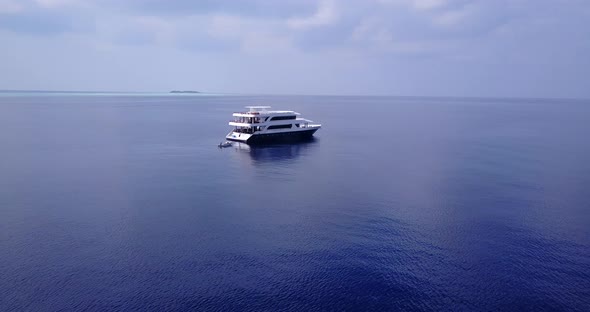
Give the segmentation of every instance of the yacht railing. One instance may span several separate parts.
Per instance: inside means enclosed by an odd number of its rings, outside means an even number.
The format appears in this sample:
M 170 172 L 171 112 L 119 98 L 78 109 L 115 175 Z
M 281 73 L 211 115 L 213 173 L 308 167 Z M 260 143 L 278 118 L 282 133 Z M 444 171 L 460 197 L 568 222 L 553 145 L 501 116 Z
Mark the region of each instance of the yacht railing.
M 252 121 L 254 122 L 244 121 L 235 119 L 233 120 L 228 120 L 231 122 L 240 123 L 251 124 L 255 124 L 262 123 L 264 122 L 258 121 Z

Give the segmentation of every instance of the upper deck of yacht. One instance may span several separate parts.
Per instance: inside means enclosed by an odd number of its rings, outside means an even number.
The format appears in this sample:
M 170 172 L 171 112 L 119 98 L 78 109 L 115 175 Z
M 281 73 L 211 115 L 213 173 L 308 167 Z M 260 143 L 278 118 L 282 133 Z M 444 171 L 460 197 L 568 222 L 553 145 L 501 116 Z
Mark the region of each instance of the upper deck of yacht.
M 235 117 L 257 117 L 262 115 L 267 116 L 273 116 L 278 115 L 276 116 L 287 115 L 300 115 L 299 113 L 292 111 L 269 110 L 270 106 L 245 106 L 249 110 L 245 112 L 234 112 L 233 115 Z

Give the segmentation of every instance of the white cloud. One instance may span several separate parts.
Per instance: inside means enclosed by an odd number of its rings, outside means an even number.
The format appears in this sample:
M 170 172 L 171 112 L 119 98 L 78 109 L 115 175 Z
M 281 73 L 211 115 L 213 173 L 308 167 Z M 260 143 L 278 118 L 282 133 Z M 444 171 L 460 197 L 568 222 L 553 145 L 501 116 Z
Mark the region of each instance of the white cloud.
M 249 54 L 264 54 L 294 50 L 292 39 L 289 35 L 285 25 L 280 20 L 251 18 L 227 14 L 197 14 L 172 19 L 159 16 L 115 16 L 97 21 L 96 29 L 103 41 L 112 41 L 131 44 L 137 43 L 171 47 L 205 47 L 211 44 L 236 48 L 240 51 Z
M 444 7 L 448 5 L 450 1 L 448 0 L 377 0 L 378 3 L 389 5 L 400 5 L 404 6 L 409 7 L 416 10 L 429 10 L 438 9 Z
M 406 38 L 397 37 L 392 30 L 388 20 L 384 18 L 369 18 L 363 20 L 353 31 L 351 37 L 352 41 L 358 44 L 357 47 L 361 47 L 364 52 L 371 51 L 377 52 L 392 53 L 403 55 L 434 54 L 448 51 L 452 45 L 447 45 L 439 40 L 432 39 Z
M 19 12 L 23 10 L 23 5 L 14 0 L 0 0 L 0 13 L 15 13 Z
M 388 44 L 392 42 L 393 36 L 391 32 L 385 24 L 381 19 L 373 18 L 368 18 L 363 20 L 353 31 L 352 36 L 353 41 L 368 41 L 373 43 L 382 44 Z
M 293 48 L 292 41 L 280 21 L 272 19 L 256 19 L 248 18 L 232 15 L 214 15 L 205 17 L 204 23 L 204 28 L 207 35 L 212 38 L 218 40 L 228 40 L 236 42 L 239 44 L 241 51 L 248 53 L 269 53 L 279 51 L 287 51 Z
M 422 10 L 427 10 L 436 9 L 444 6 L 448 4 L 448 0 L 412 0 L 412 5 L 415 9 Z
M 444 12 L 439 15 L 435 16 L 433 19 L 434 24 L 441 26 L 452 26 L 456 25 L 460 23 L 468 17 L 470 12 L 464 9 L 462 10 L 453 10 Z
M 287 24 L 290 28 L 295 29 L 306 29 L 330 24 L 336 21 L 338 16 L 336 11 L 335 4 L 334 0 L 324 0 L 319 3 L 316 13 L 311 16 L 307 17 L 296 17 L 288 19 Z
M 240 38 L 250 25 L 246 19 L 238 16 L 230 15 L 219 15 L 214 15 L 207 18 L 207 26 L 205 30 L 208 34 L 215 38 L 224 39 L 233 39 Z
M 77 5 L 82 4 L 84 3 L 79 0 L 35 0 L 34 2 L 38 5 L 44 8 L 54 8 L 71 5 Z
M 254 54 L 269 54 L 277 52 L 286 52 L 293 51 L 293 46 L 292 42 L 289 38 L 275 34 L 271 33 L 257 32 L 253 32 L 245 35 L 242 39 L 241 46 L 241 51 Z

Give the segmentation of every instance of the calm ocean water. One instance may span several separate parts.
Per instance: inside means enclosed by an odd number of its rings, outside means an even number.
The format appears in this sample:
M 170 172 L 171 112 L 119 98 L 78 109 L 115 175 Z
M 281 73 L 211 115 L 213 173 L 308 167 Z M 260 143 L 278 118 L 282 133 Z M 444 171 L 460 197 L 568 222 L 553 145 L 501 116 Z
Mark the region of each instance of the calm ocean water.
M 0 95 L 0 311 L 109 310 L 296 310 L 469 310 L 590 311 L 590 101 L 378 97 L 234 96 L 16 95 Z M 324 126 L 310 143 L 256 148 L 238 147 L 217 149 L 227 131 L 232 112 L 256 104 L 297 111 Z

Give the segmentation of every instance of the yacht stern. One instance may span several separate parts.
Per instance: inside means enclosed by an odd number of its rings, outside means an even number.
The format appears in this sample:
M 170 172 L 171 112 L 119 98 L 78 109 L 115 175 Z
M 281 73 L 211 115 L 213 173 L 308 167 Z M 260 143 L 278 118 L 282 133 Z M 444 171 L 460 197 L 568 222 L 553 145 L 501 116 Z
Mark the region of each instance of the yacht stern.
M 245 143 L 252 135 L 251 134 L 243 133 L 236 132 L 232 131 L 226 137 L 227 140 L 232 141 Z

